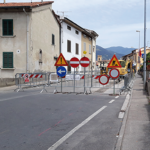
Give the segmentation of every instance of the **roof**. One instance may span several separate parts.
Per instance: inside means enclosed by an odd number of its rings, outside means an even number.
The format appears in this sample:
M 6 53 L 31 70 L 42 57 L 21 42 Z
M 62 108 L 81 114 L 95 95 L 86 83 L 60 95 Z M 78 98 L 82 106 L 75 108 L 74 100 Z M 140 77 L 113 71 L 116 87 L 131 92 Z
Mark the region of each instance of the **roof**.
M 28 3 L 30 2 L 26 3 L 0 3 L 0 8 L 5 8 L 18 7 L 32 7 L 30 8 L 35 7 L 37 7 L 49 4 L 51 4 L 55 1 L 49 1 L 45 2 L 36 2 Z
M 85 28 L 86 31 L 92 34 L 94 34 L 94 36 L 100 36 L 93 30 L 87 29 Z

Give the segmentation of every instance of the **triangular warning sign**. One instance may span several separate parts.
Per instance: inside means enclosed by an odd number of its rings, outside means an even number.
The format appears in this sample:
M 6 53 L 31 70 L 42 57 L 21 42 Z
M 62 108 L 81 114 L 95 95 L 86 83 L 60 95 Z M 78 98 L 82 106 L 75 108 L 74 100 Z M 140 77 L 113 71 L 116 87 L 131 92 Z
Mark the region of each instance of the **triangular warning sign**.
M 117 58 L 116 55 L 113 55 L 113 56 L 109 63 L 107 67 L 110 68 L 121 68 L 122 67 Z
M 68 66 L 68 64 L 64 57 L 62 53 L 61 53 L 58 58 L 54 66 Z

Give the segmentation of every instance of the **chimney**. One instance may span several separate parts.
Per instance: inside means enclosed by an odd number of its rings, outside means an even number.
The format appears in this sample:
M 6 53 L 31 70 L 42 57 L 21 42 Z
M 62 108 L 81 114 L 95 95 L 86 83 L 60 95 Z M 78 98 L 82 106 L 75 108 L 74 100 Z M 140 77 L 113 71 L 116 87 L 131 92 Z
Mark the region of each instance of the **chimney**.
M 4 1 L 4 5 L 6 3 L 5 0 Z
M 40 1 L 43 3 L 43 0 Z

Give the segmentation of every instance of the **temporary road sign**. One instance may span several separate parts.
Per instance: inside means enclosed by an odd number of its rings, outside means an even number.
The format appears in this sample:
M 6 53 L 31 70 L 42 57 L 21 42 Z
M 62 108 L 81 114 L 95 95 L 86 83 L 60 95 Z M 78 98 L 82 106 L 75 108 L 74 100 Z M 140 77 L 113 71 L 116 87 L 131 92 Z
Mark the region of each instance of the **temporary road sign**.
M 61 66 L 62 67 L 58 67 L 57 70 L 57 75 L 61 77 L 64 77 L 66 74 L 66 68 Z
M 82 67 L 88 67 L 90 63 L 90 62 L 89 58 L 85 57 L 83 57 L 80 59 L 80 63 Z
M 117 58 L 116 55 L 113 55 L 113 56 L 109 63 L 107 67 L 110 68 L 121 68 L 122 67 Z
M 103 85 L 106 85 L 109 81 L 109 77 L 106 75 L 101 75 L 99 78 L 99 83 Z
M 27 74 L 26 73 L 24 77 L 25 81 L 25 82 L 29 82 L 29 75 Z
M 120 73 L 118 69 L 114 68 L 110 70 L 109 73 L 110 77 L 113 79 L 115 79 L 119 77 Z
M 68 66 L 68 64 L 62 53 L 61 53 L 58 58 L 54 66 Z
M 71 57 L 70 63 L 71 67 L 75 68 L 79 66 L 79 59 L 75 57 L 73 57 L 72 59 Z

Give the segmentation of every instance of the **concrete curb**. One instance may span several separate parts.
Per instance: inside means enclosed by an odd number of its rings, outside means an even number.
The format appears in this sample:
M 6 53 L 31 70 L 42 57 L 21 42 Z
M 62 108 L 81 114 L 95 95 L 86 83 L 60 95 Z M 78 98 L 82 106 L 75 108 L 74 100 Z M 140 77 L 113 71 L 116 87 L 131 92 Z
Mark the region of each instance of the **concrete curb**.
M 129 111 L 130 105 L 132 94 L 132 90 L 128 92 L 126 98 L 127 100 L 125 100 L 126 102 L 125 101 L 121 109 L 123 109 L 124 112 L 122 112 L 121 111 L 120 116 L 123 115 L 124 116 L 121 128 L 120 129 L 118 139 L 116 144 L 114 150 L 121 150 L 122 143 L 125 131 L 127 120 Z M 132 81 L 131 88 L 133 85 L 134 81 Z M 128 104 L 127 102 L 128 101 Z

